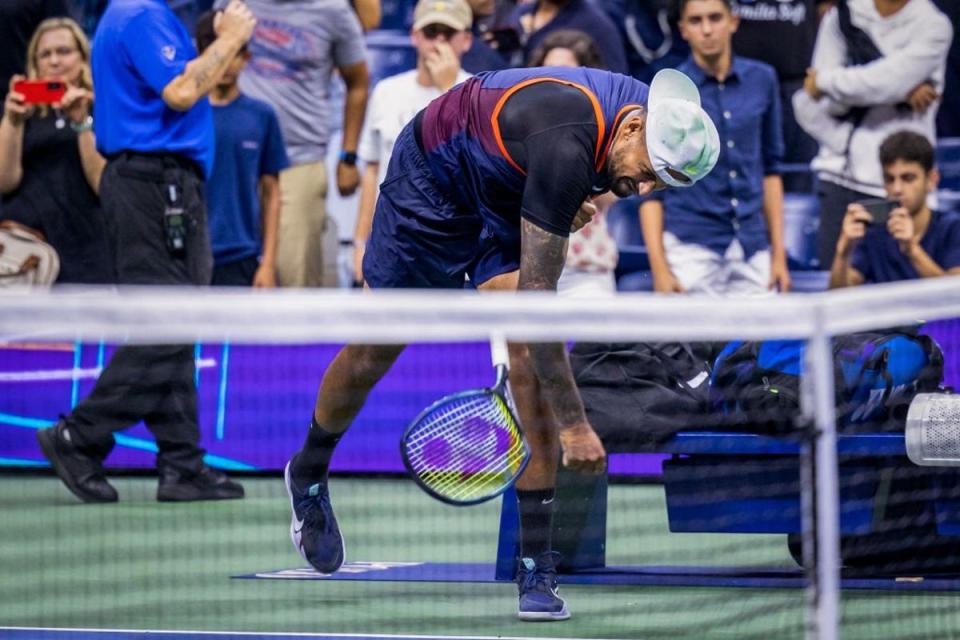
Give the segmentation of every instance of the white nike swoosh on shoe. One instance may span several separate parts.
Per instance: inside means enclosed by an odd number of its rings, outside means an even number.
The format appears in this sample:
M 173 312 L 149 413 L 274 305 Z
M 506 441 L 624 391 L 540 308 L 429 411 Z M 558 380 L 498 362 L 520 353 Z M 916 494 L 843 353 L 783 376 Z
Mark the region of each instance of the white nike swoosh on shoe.
M 295 546 L 298 550 L 302 549 L 302 536 L 299 529 L 293 532 L 293 539 Z

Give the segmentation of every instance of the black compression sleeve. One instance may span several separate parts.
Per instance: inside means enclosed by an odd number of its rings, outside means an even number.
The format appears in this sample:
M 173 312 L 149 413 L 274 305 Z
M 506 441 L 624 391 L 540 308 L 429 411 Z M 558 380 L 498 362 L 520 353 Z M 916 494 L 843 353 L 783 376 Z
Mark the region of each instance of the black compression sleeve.
M 596 175 L 594 164 L 598 129 L 593 104 L 582 91 L 572 86 L 554 82 L 543 82 L 523 88 L 510 97 L 501 111 L 498 121 L 505 146 L 512 159 L 527 172 L 521 215 L 545 230 L 565 237 L 580 206 L 589 194 Z

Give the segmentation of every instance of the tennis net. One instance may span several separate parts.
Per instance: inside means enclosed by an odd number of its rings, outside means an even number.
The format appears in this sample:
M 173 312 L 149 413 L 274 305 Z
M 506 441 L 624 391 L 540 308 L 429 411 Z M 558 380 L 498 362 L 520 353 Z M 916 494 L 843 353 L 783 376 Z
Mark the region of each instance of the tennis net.
M 4 469 L 0 547 L 0 625 L 10 628 L 298 633 L 381 635 L 631 638 L 915 638 L 960 635 L 960 484 L 952 464 L 960 460 L 960 412 L 941 388 L 960 379 L 960 282 L 944 279 L 820 294 L 726 301 L 630 294 L 595 300 L 532 295 L 413 292 L 226 291 L 203 289 L 66 289 L 47 293 L 3 292 L 0 305 L 0 462 Z M 559 583 L 574 617 L 545 629 L 522 624 L 516 619 L 517 505 L 514 493 L 473 507 L 455 508 L 432 499 L 408 480 L 398 448 L 399 436 L 414 417 L 445 394 L 493 385 L 489 343 L 493 333 L 517 342 L 566 342 L 587 413 L 610 453 L 608 475 L 593 477 L 560 468 L 554 508 L 553 547 L 561 554 Z M 80 506 L 48 469 L 35 435 L 85 399 L 118 348 L 127 345 L 189 345 L 193 355 L 201 435 L 207 463 L 231 473 L 247 490 L 243 501 L 157 504 L 154 435 L 141 424 L 118 433 L 105 465 L 120 502 Z M 286 532 L 290 506 L 280 474 L 306 435 L 319 381 L 344 343 L 410 344 L 372 393 L 332 459 L 330 491 L 347 544 L 347 564 L 331 577 L 311 571 L 293 549 Z M 912 370 L 934 393 L 920 403 L 892 369 L 895 352 L 927 358 Z M 908 409 L 915 409 L 912 456 L 904 433 Z M 943 358 L 938 374 L 923 367 L 939 352 Z

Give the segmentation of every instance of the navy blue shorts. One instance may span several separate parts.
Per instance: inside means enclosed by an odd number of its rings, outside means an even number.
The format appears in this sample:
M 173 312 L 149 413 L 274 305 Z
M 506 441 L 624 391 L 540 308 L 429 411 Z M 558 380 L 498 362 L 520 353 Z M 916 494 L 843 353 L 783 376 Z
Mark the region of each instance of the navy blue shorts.
M 409 123 L 397 138 L 376 205 L 372 230 L 363 260 L 364 279 L 371 288 L 463 288 L 466 274 L 474 284 L 480 284 L 495 276 L 519 269 L 520 237 L 513 241 L 504 241 L 485 228 L 481 215 L 476 211 L 466 210 L 441 191 L 415 139 L 413 123 Z

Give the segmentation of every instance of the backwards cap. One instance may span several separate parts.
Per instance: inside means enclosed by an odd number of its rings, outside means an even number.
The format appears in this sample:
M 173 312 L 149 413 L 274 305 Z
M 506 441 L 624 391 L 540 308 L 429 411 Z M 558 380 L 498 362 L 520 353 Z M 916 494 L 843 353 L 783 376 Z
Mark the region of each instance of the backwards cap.
M 663 69 L 656 74 L 650 86 L 648 97 L 646 129 L 647 145 L 654 171 L 667 184 L 676 187 L 689 187 L 709 173 L 716 164 L 720 150 L 719 136 L 715 125 L 701 106 L 700 96 L 696 85 L 682 72 L 671 69 Z

